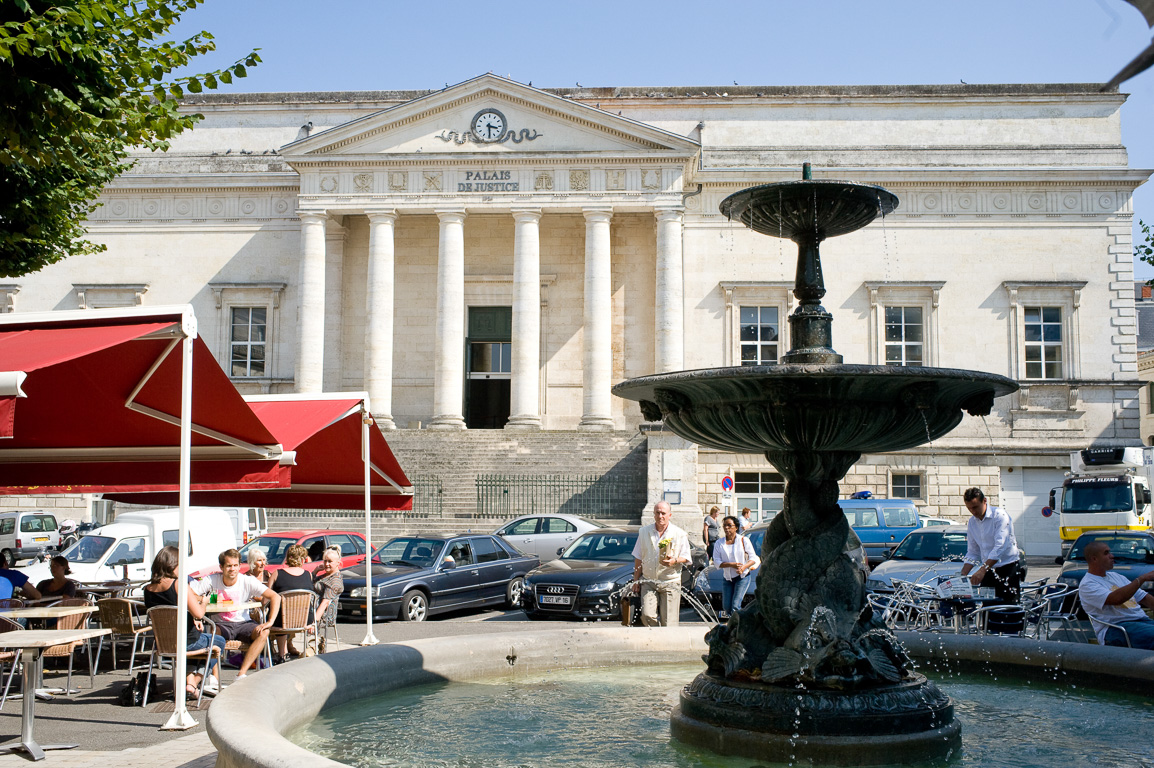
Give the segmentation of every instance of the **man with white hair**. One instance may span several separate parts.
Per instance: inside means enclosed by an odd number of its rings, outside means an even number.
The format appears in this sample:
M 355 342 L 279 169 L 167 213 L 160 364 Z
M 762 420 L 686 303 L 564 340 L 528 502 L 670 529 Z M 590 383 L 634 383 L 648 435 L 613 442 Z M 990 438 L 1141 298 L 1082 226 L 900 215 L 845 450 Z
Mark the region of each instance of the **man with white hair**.
M 634 577 L 634 592 L 640 591 L 642 598 L 642 623 L 646 626 L 677 626 L 679 619 L 682 565 L 691 562 L 691 553 L 687 532 L 671 523 L 672 514 L 670 506 L 666 501 L 659 501 L 653 506 L 654 523 L 642 527 L 632 554 L 635 560 Z

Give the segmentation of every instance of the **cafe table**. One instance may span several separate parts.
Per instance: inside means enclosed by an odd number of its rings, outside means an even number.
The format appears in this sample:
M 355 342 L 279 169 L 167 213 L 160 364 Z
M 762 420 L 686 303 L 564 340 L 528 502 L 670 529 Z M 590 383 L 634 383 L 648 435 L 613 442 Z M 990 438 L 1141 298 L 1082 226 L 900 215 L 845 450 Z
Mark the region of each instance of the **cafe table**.
M 20 618 L 41 620 L 58 619 L 79 614 L 91 614 L 97 612 L 98 608 L 89 604 L 64 606 L 57 605 L 27 606 L 20 608 L 0 609 L 0 615 L 12 619 Z M 58 688 L 50 689 L 41 688 L 34 691 L 36 695 L 45 700 L 51 700 L 53 693 L 74 693 L 78 690 L 67 691 Z M 38 683 L 40 678 L 36 677 Z
M 63 744 L 41 745 L 36 742 L 33 735 L 34 711 L 36 694 L 35 685 L 42 671 L 43 653 L 47 648 L 110 634 L 111 630 L 104 628 L 82 628 L 69 630 L 23 630 L 0 633 L 0 649 L 20 650 L 23 669 L 23 700 L 21 734 L 18 744 L 0 747 L 0 754 L 25 751 L 36 761 L 44 759 L 44 750 L 74 749 L 79 744 Z

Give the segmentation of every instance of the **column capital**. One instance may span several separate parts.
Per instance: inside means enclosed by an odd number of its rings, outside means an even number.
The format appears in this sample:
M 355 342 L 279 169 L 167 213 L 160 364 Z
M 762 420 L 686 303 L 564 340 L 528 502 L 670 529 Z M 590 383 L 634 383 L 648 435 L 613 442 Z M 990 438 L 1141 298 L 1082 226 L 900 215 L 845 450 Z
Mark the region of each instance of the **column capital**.
M 371 222 L 378 220 L 395 221 L 398 215 L 398 211 L 394 208 L 365 209 L 365 214 Z
M 654 212 L 655 216 L 658 221 L 680 221 L 684 214 L 685 208 L 681 205 L 672 204 L 668 205 L 660 205 L 654 206 Z
M 610 206 L 602 206 L 598 207 L 583 207 L 582 212 L 587 222 L 608 222 L 612 217 L 614 209 Z
M 462 223 L 467 215 L 465 207 L 446 207 L 444 208 L 435 208 L 434 212 L 438 217 L 441 222 L 458 223 Z
M 516 207 L 509 210 L 516 221 L 536 221 L 540 219 L 542 212 L 541 208 L 537 207 Z
M 296 213 L 302 223 L 317 224 L 324 224 L 330 216 L 326 210 L 322 209 L 320 210 L 297 210 Z

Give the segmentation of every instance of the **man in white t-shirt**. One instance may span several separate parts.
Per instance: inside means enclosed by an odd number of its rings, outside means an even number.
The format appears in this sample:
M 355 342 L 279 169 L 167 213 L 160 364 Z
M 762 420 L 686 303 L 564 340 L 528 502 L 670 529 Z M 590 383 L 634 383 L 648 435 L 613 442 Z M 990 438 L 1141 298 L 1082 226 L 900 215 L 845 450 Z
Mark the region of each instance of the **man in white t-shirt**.
M 670 504 L 661 500 L 654 505 L 654 523 L 641 528 L 632 554 L 635 559 L 634 580 L 634 592 L 640 591 L 642 599 L 642 621 L 645 626 L 677 626 L 679 622 L 682 565 L 691 562 L 691 553 L 687 532 L 671 523 L 672 515 Z
M 269 600 L 268 614 L 265 622 L 259 624 L 250 620 L 248 609 L 243 609 L 221 612 L 212 617 L 220 635 L 227 640 L 239 640 L 250 643 L 238 671 L 238 679 L 244 677 L 265 647 L 270 628 L 279 612 L 281 597 L 254 577 L 240 573 L 240 555 L 236 549 L 228 549 L 217 556 L 222 572 L 212 574 L 207 578 L 208 584 L 196 590 L 201 593 L 212 592 L 217 593 L 217 603 L 240 605 L 252 601 Z
M 1147 572 L 1130 581 L 1113 571 L 1114 557 L 1105 541 L 1093 541 L 1084 548 L 1088 571 L 1079 584 L 1079 594 L 1082 606 L 1091 620 L 1100 644 L 1125 647 L 1127 635 L 1130 647 L 1154 650 L 1154 621 L 1147 617 L 1140 606 L 1154 610 L 1154 596 L 1140 589 L 1140 584 L 1154 579 L 1154 571 Z M 1126 634 L 1115 628 L 1106 626 L 1103 621 L 1122 626 Z

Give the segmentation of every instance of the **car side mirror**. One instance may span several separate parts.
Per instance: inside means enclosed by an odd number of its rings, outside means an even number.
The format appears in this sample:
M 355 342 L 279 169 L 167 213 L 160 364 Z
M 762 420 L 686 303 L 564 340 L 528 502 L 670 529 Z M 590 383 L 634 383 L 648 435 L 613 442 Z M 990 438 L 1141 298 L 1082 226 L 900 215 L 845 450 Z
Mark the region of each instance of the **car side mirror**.
M 1055 564 L 1060 565 L 1064 564 L 1065 560 L 1066 559 L 1062 556 L 1057 556 L 1055 559 Z
M 441 562 L 441 570 L 451 570 L 456 568 L 456 564 L 455 560 L 451 558 L 447 558 Z
M 1051 489 L 1049 493 L 1048 501 L 1048 505 L 1050 509 L 1054 509 L 1056 505 L 1056 497 L 1055 490 Z

